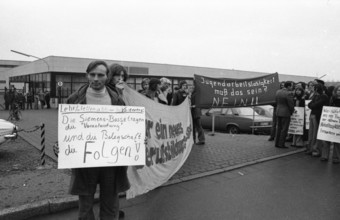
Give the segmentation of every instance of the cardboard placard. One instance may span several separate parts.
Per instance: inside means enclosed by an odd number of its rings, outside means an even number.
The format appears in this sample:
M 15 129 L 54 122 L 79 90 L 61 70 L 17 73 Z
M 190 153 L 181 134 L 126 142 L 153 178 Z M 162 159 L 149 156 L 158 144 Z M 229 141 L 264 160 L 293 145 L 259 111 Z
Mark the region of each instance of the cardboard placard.
M 294 112 L 291 117 L 289 126 L 288 131 L 289 134 L 303 135 L 304 120 L 304 116 L 305 108 L 303 107 L 294 107 Z
M 340 108 L 338 107 L 332 107 L 324 106 L 323 108 L 318 130 L 317 139 L 327 141 L 338 143 L 340 143 Z
M 144 107 L 105 105 L 88 105 L 60 104 L 58 118 L 58 139 L 59 147 L 58 168 L 103 167 L 108 166 L 145 165 L 145 111 Z

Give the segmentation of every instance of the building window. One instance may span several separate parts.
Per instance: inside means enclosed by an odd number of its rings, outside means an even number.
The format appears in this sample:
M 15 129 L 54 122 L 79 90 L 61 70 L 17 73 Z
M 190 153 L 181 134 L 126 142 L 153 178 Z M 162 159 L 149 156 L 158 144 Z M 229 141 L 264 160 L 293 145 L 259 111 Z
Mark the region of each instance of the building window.
M 148 68 L 142 67 L 129 67 L 129 74 L 133 74 L 144 75 L 148 75 Z

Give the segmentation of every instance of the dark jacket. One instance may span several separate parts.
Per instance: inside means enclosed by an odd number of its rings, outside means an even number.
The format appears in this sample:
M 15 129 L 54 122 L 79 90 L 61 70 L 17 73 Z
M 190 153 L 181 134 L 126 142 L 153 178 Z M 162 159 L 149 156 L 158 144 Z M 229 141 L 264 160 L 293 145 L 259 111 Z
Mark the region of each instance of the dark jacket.
M 279 117 L 289 117 L 293 114 L 294 110 L 294 107 L 293 94 L 290 92 L 285 88 L 277 91 L 276 96 L 276 104 L 277 102 L 276 115 Z
M 195 101 L 196 93 L 193 93 L 191 97 L 191 106 L 195 106 L 191 108 L 192 118 L 195 119 L 200 118 L 202 114 L 201 112 L 201 108 L 196 107 L 195 104 Z
M 311 110 L 311 115 L 315 115 L 318 122 L 319 122 L 321 117 L 322 111 L 323 106 L 325 106 L 329 105 L 329 100 L 327 95 L 326 94 L 323 94 L 319 95 L 314 95 L 311 102 L 308 105 L 308 106 Z
M 299 97 L 301 98 L 295 97 L 294 100 L 294 105 L 297 107 L 305 107 L 305 99 L 302 97 L 303 98 Z
M 171 105 L 175 106 L 179 105 L 186 99 L 187 95 L 185 91 L 179 90 L 177 91 L 173 94 L 172 103 Z
M 333 96 L 330 101 L 330 106 L 339 107 L 340 107 L 340 99 L 335 99 Z
M 88 179 L 87 175 L 90 173 L 87 168 L 77 168 L 72 170 L 72 172 L 70 188 L 71 194 L 82 195 L 86 195 L 90 194 L 87 179 Z M 116 186 L 118 192 L 123 192 L 129 189 L 130 185 L 127 175 L 127 167 L 117 167 L 117 177 Z M 77 91 L 70 95 L 66 102 L 69 104 L 86 104 L 86 92 L 89 86 L 88 83 L 80 88 Z M 111 88 L 106 87 L 107 90 L 111 98 L 112 105 L 125 105 L 124 101 L 120 98 L 118 94 L 110 89 Z

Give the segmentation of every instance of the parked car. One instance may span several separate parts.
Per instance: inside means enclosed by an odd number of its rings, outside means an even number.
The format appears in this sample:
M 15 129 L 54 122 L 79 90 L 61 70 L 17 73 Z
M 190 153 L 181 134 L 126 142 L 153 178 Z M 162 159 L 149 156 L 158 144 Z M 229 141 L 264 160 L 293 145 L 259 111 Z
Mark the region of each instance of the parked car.
M 261 134 L 269 134 L 272 124 L 272 118 L 260 115 L 254 111 L 253 107 L 238 107 L 236 108 L 214 108 L 207 110 L 203 110 L 202 113 L 203 115 L 201 117 L 202 127 L 206 129 L 212 129 L 212 122 L 213 114 L 215 117 L 214 121 L 215 125 L 215 130 L 224 131 L 234 134 L 243 133 L 252 133 L 252 129 L 254 129 L 254 133 Z
M 273 113 L 274 107 L 271 105 L 261 105 L 259 106 L 255 106 L 253 107 L 256 112 L 260 115 L 266 116 L 267 117 L 271 117 L 271 118 L 273 117 Z
M 17 126 L 10 122 L 3 119 L 0 119 L 0 144 L 1 144 L 7 141 L 7 140 L 14 139 L 17 137 L 17 130 L 18 130 Z

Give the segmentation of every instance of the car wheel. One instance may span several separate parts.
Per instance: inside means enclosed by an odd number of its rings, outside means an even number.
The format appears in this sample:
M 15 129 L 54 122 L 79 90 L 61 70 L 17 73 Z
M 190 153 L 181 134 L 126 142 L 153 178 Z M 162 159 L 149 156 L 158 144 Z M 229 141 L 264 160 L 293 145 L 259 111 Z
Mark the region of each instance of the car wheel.
M 231 134 L 238 134 L 240 131 L 238 127 L 234 125 L 231 125 L 227 126 L 227 132 Z

